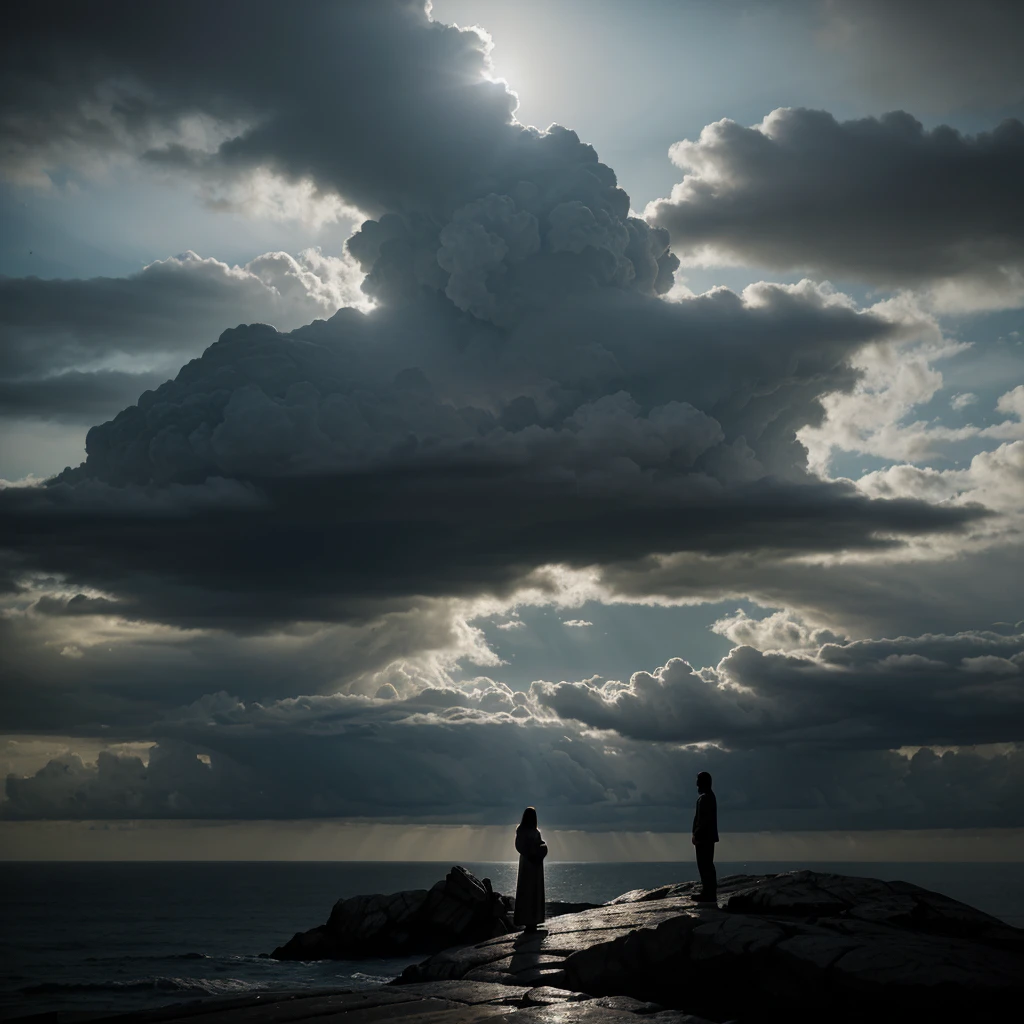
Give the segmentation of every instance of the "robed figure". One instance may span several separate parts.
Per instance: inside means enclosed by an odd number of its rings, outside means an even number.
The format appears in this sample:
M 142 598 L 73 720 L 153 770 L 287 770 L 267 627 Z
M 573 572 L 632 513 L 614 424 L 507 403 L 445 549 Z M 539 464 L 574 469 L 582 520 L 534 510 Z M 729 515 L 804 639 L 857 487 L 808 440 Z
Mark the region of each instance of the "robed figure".
M 514 915 L 514 924 L 525 926 L 525 932 L 537 931 L 537 926 L 545 920 L 545 896 L 543 863 L 548 851 L 539 831 L 536 808 L 527 807 L 516 832 L 515 848 L 520 853 Z

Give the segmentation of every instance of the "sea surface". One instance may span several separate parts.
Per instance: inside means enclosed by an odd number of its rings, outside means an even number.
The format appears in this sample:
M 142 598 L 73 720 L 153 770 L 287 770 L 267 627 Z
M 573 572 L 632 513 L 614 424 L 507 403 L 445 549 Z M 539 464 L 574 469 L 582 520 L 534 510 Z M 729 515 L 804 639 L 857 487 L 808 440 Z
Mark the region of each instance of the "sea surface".
M 384 983 L 421 958 L 308 963 L 278 962 L 262 957 L 297 932 L 324 923 L 335 900 L 359 894 L 431 887 L 451 868 L 448 863 L 272 862 L 0 863 L 0 1019 L 54 1010 L 130 1011 L 218 995 L 244 994 L 263 990 L 367 987 Z M 934 889 L 1024 928 L 1024 863 L 826 863 L 719 863 L 719 874 L 774 872 L 805 868 L 908 881 Z M 548 900 L 600 903 L 629 890 L 695 878 L 692 863 L 547 863 L 545 873 Z M 514 863 L 466 863 L 477 876 L 491 878 L 497 892 L 515 892 Z

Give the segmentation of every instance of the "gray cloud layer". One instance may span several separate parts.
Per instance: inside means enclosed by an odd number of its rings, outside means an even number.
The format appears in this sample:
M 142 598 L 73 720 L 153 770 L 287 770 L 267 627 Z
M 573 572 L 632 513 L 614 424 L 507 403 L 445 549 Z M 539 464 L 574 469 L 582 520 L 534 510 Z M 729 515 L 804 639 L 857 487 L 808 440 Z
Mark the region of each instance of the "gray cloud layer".
M 1024 293 L 1024 203 L 1018 183 L 1024 175 L 1024 124 L 1009 119 L 992 131 L 967 137 L 945 126 L 928 131 L 906 112 L 839 123 L 827 112 L 802 109 L 779 109 L 751 129 L 725 119 L 706 127 L 697 142 L 683 141 L 672 147 L 672 159 L 688 173 L 669 197 L 648 206 L 648 220 L 669 231 L 676 250 L 784 269 L 803 268 L 893 286 L 969 281 L 984 291 L 1006 294 L 1011 305 Z
M 504 822 L 526 801 L 540 805 L 549 824 L 686 830 L 681 809 L 690 803 L 695 771 L 709 767 L 719 782 L 723 825 L 733 831 L 753 829 L 1020 825 L 1024 775 L 1019 749 L 993 753 L 964 751 L 937 756 L 925 749 L 910 759 L 868 743 L 851 745 L 845 737 L 754 748 L 704 749 L 588 733 L 568 721 L 546 718 L 530 696 L 488 681 L 462 690 L 430 689 L 401 701 L 335 695 L 246 704 L 224 694 L 212 695 L 149 724 L 146 732 L 160 741 L 148 769 L 138 757 L 107 754 L 92 768 L 71 758 L 57 759 L 28 779 L 8 778 L 6 817 L 369 817 L 381 820 Z M 906 666 L 882 662 L 881 674 L 895 684 L 905 683 Z M 836 697 L 841 712 L 847 699 L 843 688 L 827 688 L 821 703 Z M 671 662 L 663 676 L 666 687 L 683 687 Z M 922 638 L 921 644 L 939 647 L 942 638 Z M 790 663 L 781 672 L 798 676 L 800 668 Z
M 136 399 L 141 392 L 157 386 L 187 358 L 200 353 L 213 335 L 240 321 L 262 320 L 287 329 L 333 313 L 340 305 L 361 301 L 361 275 L 351 258 L 328 257 L 310 249 L 296 258 L 284 253 L 265 253 L 240 268 L 191 253 L 155 262 L 130 277 L 81 279 L 0 278 L 0 416 L 51 419 L 90 424 L 108 417 Z
M 715 740 L 733 748 L 798 743 L 888 750 L 903 745 L 943 745 L 1018 742 L 1024 739 L 1024 636 L 970 633 L 955 635 L 825 644 L 813 654 L 788 654 L 738 646 L 714 669 L 694 670 L 685 660 L 673 660 L 655 673 L 637 672 L 629 682 L 536 684 L 539 700 L 559 714 L 599 728 L 609 728 L 634 738 L 693 743 Z
M 861 85 L 887 103 L 911 103 L 939 112 L 950 109 L 1000 107 L 1024 101 L 1024 74 L 1019 43 L 1024 30 L 1024 10 L 1016 0 L 899 0 L 898 4 L 881 0 L 823 0 L 823 43 L 833 52 L 848 55 Z
M 513 170 L 524 135 L 510 127 L 515 100 L 503 84 L 483 80 L 487 48 L 478 33 L 428 21 L 416 0 L 336 4 L 322 0 L 304 5 L 303 16 L 269 0 L 230 0 L 213 6 L 196 0 L 138 5 L 110 0 L 94 9 L 70 7 L 58 20 L 28 6 L 13 15 L 5 39 L 1 118 L 9 142 L 5 161 L 8 174 L 27 179 L 81 151 L 142 154 L 164 166 L 214 175 L 261 167 L 338 192 L 367 213 L 407 207 L 446 208 L 467 190 L 486 195 L 491 177 Z
M 1020 206 L 1003 173 L 1019 159 L 1020 125 L 969 141 L 898 117 L 846 126 L 804 110 L 777 115 L 778 136 L 721 124 L 694 150 L 730 187 L 691 182 L 707 223 L 676 224 L 683 202 L 657 212 L 664 226 L 629 216 L 629 199 L 593 149 L 564 127 L 541 133 L 513 122 L 514 96 L 487 77 L 486 43 L 477 33 L 431 23 L 415 3 L 308 4 L 299 19 L 282 4 L 188 3 L 45 11 L 22 7 L 11 21 L 0 71 L 7 174 L 29 180 L 83 153 L 138 157 L 208 185 L 266 170 L 369 213 L 343 260 L 301 264 L 271 253 L 242 269 L 191 259 L 161 262 L 124 281 L 0 281 L 5 313 L 0 395 L 18 414 L 86 416 L 123 393 L 133 358 L 187 358 L 238 318 L 291 326 L 345 302 L 357 277 L 378 307 L 368 314 L 349 308 L 286 333 L 262 324 L 230 329 L 175 376 L 88 433 L 86 462 L 44 485 L 0 491 L 0 632 L 13 682 L 0 700 L 10 725 L 159 743 L 149 762 L 105 753 L 94 767 L 69 758 L 7 784 L 6 816 L 351 817 L 498 822 L 531 800 L 563 823 L 677 828 L 697 768 L 723 776 L 733 828 L 1021 824 L 1020 750 L 902 757 L 886 748 L 904 743 L 1020 742 L 1020 637 L 961 636 L 832 645 L 788 655 L 743 648 L 698 677 L 679 661 L 625 684 L 545 683 L 526 696 L 487 680 L 461 690 L 445 686 L 444 660 L 488 656 L 459 634 L 452 599 L 549 586 L 538 566 L 596 566 L 606 587 L 630 596 L 802 591 L 843 587 L 806 554 L 896 551 L 907 537 L 961 532 L 985 516 L 979 505 L 872 496 L 810 476 L 797 430 L 822 422 L 822 397 L 857 385 L 856 353 L 916 331 L 807 282 L 666 301 L 678 263 L 667 244 L 763 247 L 782 265 L 850 265 L 900 281 L 916 249 L 930 279 L 1018 266 Z M 973 206 L 926 228 L 927 210 L 970 187 Z M 853 565 L 853 602 L 878 607 L 878 584 Z M 294 694 L 377 683 L 381 697 Z M 921 197 L 899 176 L 898 155 L 934 190 Z M 437 680 L 425 669 L 393 663 L 433 654 Z M 150 658 L 118 658 L 125 635 Z M 899 188 L 873 190 L 882 163 Z M 979 167 L 993 179 L 985 196 L 975 196 Z M 105 629 L 116 635 L 103 656 L 92 657 Z M 719 199 L 747 213 L 720 217 Z M 680 747 L 718 739 L 731 749 Z M 311 622 L 343 623 L 313 637 Z M 838 241 L 821 242 L 826 214 Z M 814 163 L 823 136 L 833 156 Z M 899 238 L 878 227 L 892 215 Z
M 249 631 L 292 620 L 357 620 L 431 596 L 508 592 L 544 563 L 590 564 L 634 559 L 659 551 L 795 553 L 886 547 L 900 535 L 958 529 L 978 516 L 977 508 L 934 507 L 916 500 L 879 501 L 810 477 L 796 431 L 822 419 L 821 396 L 855 385 L 850 359 L 865 344 L 896 338 L 911 327 L 857 311 L 842 297 L 814 287 L 751 286 L 741 297 L 722 289 L 677 303 L 662 300 L 675 266 L 665 232 L 629 216 L 629 200 L 591 148 L 563 127 L 542 133 L 512 123 L 509 94 L 485 79 L 485 47 L 478 35 L 429 22 L 413 5 L 315 6 L 308 19 L 286 19 L 271 5 L 264 20 L 250 19 L 200 91 L 181 55 L 213 45 L 234 7 L 217 8 L 208 33 L 188 33 L 200 9 L 152 6 L 115 25 L 62 24 L 48 35 L 22 11 L 19 52 L 6 72 L 24 86 L 39 68 L 61 63 L 50 90 L 11 93 L 23 113 L 38 101 L 51 111 L 50 129 L 71 125 L 102 83 L 137 70 L 161 102 L 117 109 L 135 127 L 219 104 L 252 122 L 217 158 L 229 162 L 240 152 L 275 166 L 274 145 L 285 138 L 290 170 L 383 213 L 363 225 L 348 245 L 380 307 L 367 316 L 350 309 L 286 335 L 264 326 L 231 330 L 177 376 L 87 435 L 88 460 L 43 488 L 8 489 L 0 499 L 11 581 L 35 569 L 106 593 L 112 615 Z M 178 293 L 186 323 L 224 314 L 236 300 L 295 308 L 334 294 L 331 275 L 269 255 L 240 270 L 198 260 L 167 261 L 123 282 L 10 282 L 11 375 L 23 374 L 37 393 L 56 384 L 38 378 L 37 353 L 66 368 L 95 355 L 130 354 L 143 324 L 149 349 L 173 344 L 179 318 L 168 314 Z M 269 107 L 268 73 L 286 52 L 304 52 L 297 76 L 363 74 L 360 90 L 331 90 L 316 111 L 293 109 L 311 96 L 291 79 Z M 321 32 L 339 51 L 299 51 L 295 33 Z M 310 136 L 309 117 L 321 123 L 343 105 L 331 144 Z M 85 77 L 74 98 L 58 87 L 72 73 Z
M 265 326 L 233 330 L 169 382 L 87 436 L 88 461 L 42 487 L 0 493 L 0 515 L 8 545 L 25 564 L 122 597 L 130 614 L 186 623 L 348 618 L 369 602 L 508 589 L 539 565 L 555 561 L 581 565 L 635 558 L 656 551 L 823 551 L 889 545 L 895 535 L 958 529 L 978 517 L 980 508 L 932 506 L 915 500 L 870 500 L 846 485 L 823 483 L 807 476 L 794 430 L 820 416 L 819 395 L 853 381 L 846 355 L 869 339 L 890 336 L 893 325 L 853 311 L 814 291 L 764 286 L 743 300 L 725 291 L 675 304 L 616 290 L 549 308 L 509 333 L 456 314 L 446 299 L 364 315 L 352 310 L 284 336 Z

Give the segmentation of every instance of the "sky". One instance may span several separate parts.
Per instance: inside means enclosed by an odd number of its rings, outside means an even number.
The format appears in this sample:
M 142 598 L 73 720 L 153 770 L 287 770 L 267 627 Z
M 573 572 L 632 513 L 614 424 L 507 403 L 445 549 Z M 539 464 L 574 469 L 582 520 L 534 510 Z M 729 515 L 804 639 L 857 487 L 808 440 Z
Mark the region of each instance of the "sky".
M 684 857 L 697 770 L 714 773 L 724 857 L 1019 859 L 1024 848 L 1024 122 L 1024 8 L 1001 0 L 782 0 L 776 3 L 645 0 L 307 2 L 103 2 L 14 13 L 0 49 L 0 628 L 0 857 L 228 857 L 257 846 L 312 857 L 499 857 L 502 832 L 532 803 L 569 860 Z

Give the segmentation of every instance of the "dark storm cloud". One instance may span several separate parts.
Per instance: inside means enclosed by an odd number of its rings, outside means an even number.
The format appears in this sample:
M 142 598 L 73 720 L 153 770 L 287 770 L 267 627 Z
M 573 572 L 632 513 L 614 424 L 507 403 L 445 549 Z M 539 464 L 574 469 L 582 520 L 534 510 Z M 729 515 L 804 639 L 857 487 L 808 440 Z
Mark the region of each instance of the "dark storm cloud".
M 925 749 L 910 759 L 889 751 L 830 751 L 808 748 L 724 751 L 592 736 L 569 722 L 532 718 L 526 696 L 491 683 L 470 692 L 430 690 L 402 702 L 346 697 L 299 698 L 265 705 L 244 704 L 224 694 L 212 695 L 150 727 L 159 740 L 148 767 L 137 757 L 105 753 L 93 767 L 72 756 L 56 759 L 30 778 L 8 777 L 2 815 L 7 818 L 134 817 L 189 818 L 287 818 L 364 817 L 376 820 L 503 823 L 528 800 L 540 807 L 550 825 L 681 831 L 687 826 L 679 808 L 691 805 L 695 772 L 709 767 L 718 781 L 721 812 L 730 830 L 1021 825 L 1024 766 L 1019 749 L 988 755 L 965 750 L 938 756 Z
M 12 19 L 1 72 L 8 173 L 26 178 L 86 154 L 143 156 L 151 164 L 217 183 L 258 171 L 307 182 L 372 214 L 329 270 L 270 254 L 244 268 L 168 260 L 124 281 L 10 282 L 3 379 L 28 389 L 76 372 L 111 372 L 118 359 L 196 352 L 239 303 L 245 320 L 311 319 L 345 301 L 354 260 L 377 307 L 367 315 L 350 308 L 285 334 L 261 325 L 231 329 L 175 376 L 88 433 L 86 462 L 44 485 L 0 491 L 0 522 L 7 596 L 0 632 L 11 682 L 0 695 L 1 717 L 18 731 L 60 723 L 74 736 L 158 742 L 150 763 L 106 752 L 95 767 L 68 758 L 6 785 L 5 817 L 346 817 L 501 822 L 526 799 L 545 805 L 566 824 L 675 828 L 698 767 L 730 775 L 734 822 L 757 828 L 1020 823 L 1020 754 L 898 757 L 870 708 L 829 678 L 805 695 L 772 656 L 735 652 L 727 667 L 784 721 L 761 716 L 766 750 L 701 751 L 589 729 L 496 682 L 450 689 L 392 660 L 434 653 L 441 670 L 474 653 L 453 598 L 558 586 L 537 569 L 552 562 L 627 574 L 657 552 L 680 552 L 711 564 L 746 562 L 762 574 L 808 553 L 893 550 L 908 537 L 962 532 L 985 513 L 977 506 L 876 499 L 811 476 L 796 431 L 823 420 L 822 397 L 857 385 L 853 361 L 864 346 L 907 338 L 921 326 L 857 311 L 847 298 L 806 282 L 666 301 L 677 265 L 666 230 L 629 215 L 629 199 L 592 148 L 561 126 L 542 133 L 513 122 L 514 96 L 487 78 L 486 43 L 477 33 L 431 23 L 416 3 L 285 4 L 183 3 L 19 11 Z M 959 742 L 1010 727 L 1008 670 L 982 660 Z M 951 660 L 944 677 L 914 692 L 927 713 L 908 736 L 952 736 L 938 696 L 961 708 Z M 888 663 L 882 653 L 829 672 L 903 679 L 917 662 Z M 699 720 L 706 740 L 731 716 L 714 706 Z M 382 699 L 346 694 L 287 696 L 370 686 Z M 822 653 L 795 669 L 825 675 Z M 824 720 L 828 769 L 813 731 Z M 905 706 L 867 685 L 886 708 Z M 39 390 L 37 409 L 58 403 Z
M 191 625 L 359 618 L 372 608 L 414 596 L 507 592 L 538 566 L 554 561 L 579 566 L 639 557 L 652 551 L 801 552 L 885 546 L 897 535 L 958 529 L 978 517 L 981 508 L 938 507 L 911 500 L 880 501 L 807 477 L 793 432 L 821 415 L 819 395 L 853 382 L 847 355 L 869 340 L 891 336 L 895 327 L 813 290 L 762 286 L 744 300 L 726 291 L 674 304 L 613 289 L 527 317 L 511 332 L 456 313 L 444 298 L 366 315 L 351 310 L 284 336 L 266 326 L 234 329 L 169 382 L 87 436 L 88 461 L 41 488 L 9 489 L 0 496 L 0 519 L 7 544 L 36 569 L 120 596 L 137 615 Z
M 12 51 L 5 66 L 10 172 L 60 164 L 68 148 L 144 150 L 151 161 L 215 176 L 270 171 L 380 214 L 350 240 L 349 249 L 367 275 L 365 292 L 392 305 L 418 302 L 425 294 L 442 293 L 460 310 L 505 327 L 571 293 L 610 287 L 656 295 L 669 289 L 677 259 L 667 251 L 668 234 L 629 215 L 629 199 L 592 148 L 558 125 L 544 133 L 513 123 L 514 96 L 502 84 L 488 81 L 487 43 L 479 34 L 428 21 L 422 3 L 307 4 L 299 18 L 278 4 L 102 4 L 88 14 L 74 9 L 56 23 L 21 10 L 8 37 Z M 221 276 L 159 264 L 124 282 L 10 282 L 9 375 L 27 375 L 45 359 L 81 359 L 121 352 L 116 333 L 144 335 L 132 349 L 157 350 L 176 329 L 178 352 L 190 318 L 216 303 L 216 333 L 229 323 L 231 299 L 253 291 L 247 318 L 294 326 L 295 294 L 315 307 L 305 318 L 353 300 L 323 269 L 290 275 L 314 286 L 310 296 L 271 265 L 270 253 L 242 269 L 222 267 Z M 215 152 L 153 141 L 180 121 L 194 137 L 200 114 L 229 133 Z M 188 291 L 181 316 L 170 313 L 176 285 Z
M 21 86 L 46 69 L 56 75 L 46 90 L 13 89 L 11 103 L 51 105 L 55 124 L 70 124 L 105 81 L 138 82 L 151 99 L 117 109 L 133 130 L 167 114 L 199 110 L 248 118 L 252 124 L 215 158 L 278 165 L 274 147 L 284 139 L 288 170 L 382 213 L 355 233 L 348 246 L 380 307 L 367 317 L 349 309 L 287 336 L 259 326 L 230 332 L 168 382 L 87 435 L 88 461 L 45 487 L 0 495 L 0 526 L 25 566 L 104 590 L 134 617 L 245 630 L 293 619 L 348 620 L 406 605 L 417 596 L 508 592 L 544 562 L 588 564 L 635 559 L 656 551 L 796 553 L 882 547 L 901 535 L 958 529 L 979 515 L 979 509 L 935 507 L 914 500 L 877 501 L 810 477 L 796 431 L 823 418 L 821 396 L 854 386 L 853 355 L 866 344 L 899 338 L 914 327 L 856 312 L 845 298 L 812 286 L 752 285 L 741 297 L 723 289 L 680 302 L 662 301 L 676 265 L 666 231 L 629 216 L 629 199 L 594 151 L 568 129 L 528 130 L 510 121 L 511 99 L 502 87 L 484 81 L 485 47 L 478 35 L 430 22 L 413 4 L 315 5 L 295 20 L 281 8 L 238 6 L 101 6 L 110 18 L 73 12 L 48 34 L 23 11 L 8 75 Z M 40 349 L 37 330 L 64 303 L 38 302 L 37 291 L 72 299 L 73 316 L 46 335 L 51 361 L 113 350 L 148 317 L 155 346 L 181 328 L 166 299 L 179 284 L 191 295 L 210 287 L 223 317 L 223 283 L 286 294 L 264 266 L 236 269 L 189 259 L 156 265 L 126 282 L 15 283 L 14 373 Z M 233 34 L 221 62 L 205 60 L 229 29 Z M 61 84 L 74 80 L 79 90 L 60 106 Z
M 751 129 L 725 119 L 704 128 L 698 141 L 677 143 L 672 150 L 673 160 L 688 172 L 669 198 L 652 203 L 646 212 L 650 222 L 669 230 L 676 250 L 785 269 L 798 268 L 861 278 L 887 287 L 964 280 L 995 291 L 1020 292 L 1024 267 L 1024 201 L 1019 184 L 1024 174 L 1024 124 L 1008 119 L 992 131 L 967 137 L 946 126 L 928 130 L 908 114 L 900 112 L 840 123 L 823 110 L 779 109 Z
M 557 127 L 546 133 L 514 123 L 515 96 L 501 83 L 488 80 L 487 42 L 476 32 L 429 21 L 421 2 L 355 2 L 305 4 L 301 17 L 277 3 L 102 4 L 91 11 L 73 9 L 57 23 L 22 10 L 13 24 L 5 68 L 6 117 L 10 122 L 9 173 L 28 175 L 27 167 L 59 165 L 67 147 L 129 149 L 164 167 L 220 177 L 260 170 L 312 185 L 378 216 L 350 244 L 369 275 L 368 292 L 393 302 L 425 288 L 442 288 L 458 307 L 497 322 L 516 317 L 524 294 L 534 304 L 543 295 L 606 282 L 659 293 L 668 289 L 675 258 L 666 253 L 667 235 L 628 215 L 629 197 L 617 187 L 614 173 L 573 132 Z M 197 116 L 215 120 L 228 138 L 212 150 L 153 141 L 180 121 L 187 137 Z
M 46 419 L 88 424 L 111 415 L 135 400 L 141 392 L 158 386 L 183 359 L 200 353 L 212 336 L 241 320 L 262 320 L 287 328 L 333 313 L 339 306 L 360 297 L 360 275 L 350 259 L 326 257 L 313 249 L 295 258 L 285 253 L 264 253 L 241 268 L 189 253 L 155 262 L 126 278 L 54 279 L 0 277 L 0 416 Z M 108 365 L 118 360 L 129 360 L 130 371 Z
M 555 126 L 545 133 L 514 122 L 515 96 L 500 82 L 489 81 L 488 44 L 479 33 L 429 21 L 421 2 L 354 2 L 305 4 L 300 17 L 279 3 L 102 4 L 90 11 L 71 9 L 58 21 L 20 10 L 8 35 L 1 117 L 9 121 L 8 173 L 25 176 L 67 162 L 67 152 L 110 149 L 145 155 L 149 162 L 218 180 L 257 171 L 311 184 L 318 195 L 335 195 L 373 215 L 348 246 L 367 273 L 366 292 L 390 304 L 415 299 L 423 290 L 444 292 L 458 308 L 495 323 L 511 324 L 525 312 L 574 290 L 611 285 L 657 294 L 669 290 L 677 260 L 667 252 L 668 235 L 629 215 L 629 198 L 616 184 L 615 174 L 571 131 Z M 225 141 L 207 150 L 182 141 L 156 141 L 177 131 L 183 139 L 220 134 Z
M 1016 0 L 881 0 L 823 0 L 823 41 L 829 50 L 847 56 L 862 85 L 888 103 L 912 103 L 936 112 L 966 108 L 1000 108 L 1024 101 L 1024 69 L 1020 41 L 1024 33 L 1024 7 Z
M 1024 741 L 1024 636 L 968 632 L 953 636 L 931 636 L 825 644 L 814 654 L 788 654 L 738 646 L 714 669 L 696 670 L 679 658 L 656 671 L 635 673 L 629 682 L 533 684 L 538 700 L 564 717 L 635 738 L 692 743 L 713 740 L 735 748 L 797 743 L 885 750 L 903 745 L 981 744 Z
M 427 291 L 442 291 L 455 306 L 479 319 L 508 327 L 572 293 L 591 293 L 597 288 L 612 288 L 660 295 L 670 290 L 678 260 L 668 249 L 668 233 L 629 215 L 629 196 L 617 186 L 614 172 L 599 161 L 593 148 L 582 143 L 575 132 L 553 124 L 546 133 L 519 128 L 509 129 L 518 143 L 515 159 L 470 187 L 441 217 L 427 217 L 416 211 L 384 214 L 379 221 L 366 222 L 347 244 L 368 275 L 363 290 L 388 305 L 410 302 Z
M 6 816 L 49 816 L 44 803 L 60 798 L 58 786 L 84 791 L 82 802 L 105 802 L 108 812 L 120 817 L 126 789 L 134 788 L 146 802 L 148 816 L 224 816 L 229 806 L 233 816 L 312 817 L 368 814 L 374 818 L 430 817 L 457 814 L 462 820 L 491 816 L 495 808 L 518 802 L 508 776 L 514 764 L 517 780 L 563 806 L 583 808 L 628 793 L 629 785 L 601 769 L 601 752 L 548 728 L 520 728 L 525 696 L 488 682 L 478 693 L 430 689 L 402 702 L 349 696 L 305 697 L 267 704 L 244 704 L 224 693 L 209 695 L 146 726 L 160 734 L 178 779 L 130 788 L 114 777 L 109 759 L 98 771 L 70 766 L 80 780 L 47 785 L 56 768 L 34 779 L 8 781 Z M 187 785 L 197 750 L 206 752 L 210 740 L 211 771 L 204 774 L 208 785 Z M 165 801 L 168 788 L 175 788 L 182 803 L 175 810 Z M 141 765 L 122 759 L 127 772 L 138 776 Z M 358 788 L 350 784 L 355 776 L 364 781 Z
M 266 507 L 245 507 L 246 494 L 227 491 L 220 508 L 174 508 L 175 493 L 163 507 L 99 489 L 55 487 L 29 494 L 3 493 L 0 515 L 7 545 L 18 549 L 33 568 L 118 594 L 128 615 L 179 624 L 249 630 L 288 620 L 320 621 L 361 619 L 387 607 L 407 607 L 414 595 L 471 596 L 480 593 L 511 594 L 538 565 L 556 562 L 576 566 L 634 558 L 651 550 L 699 550 L 710 555 L 753 550 L 765 554 L 885 547 L 889 535 L 955 531 L 978 517 L 976 510 L 939 508 L 908 500 L 870 501 L 838 486 L 749 485 L 716 495 L 674 499 L 655 493 L 626 494 L 518 473 L 483 470 L 472 472 L 337 477 L 333 480 L 289 481 L 285 489 L 270 481 L 257 481 L 267 495 Z
M 21 176 L 61 163 L 78 150 L 142 153 L 175 169 L 194 167 L 202 173 L 264 166 L 292 178 L 308 178 L 369 212 L 421 204 L 443 206 L 515 158 L 519 133 L 509 130 L 515 99 L 502 84 L 483 80 L 486 44 L 477 33 L 427 21 L 423 3 L 412 0 L 357 0 L 353 3 L 311 2 L 298 11 L 270 0 L 227 0 L 213 5 L 196 0 L 144 4 L 108 0 L 88 7 L 69 5 L 58 18 L 28 5 L 9 17 L 3 53 L 3 118 L 8 173 Z M 180 131 L 182 120 L 201 116 L 227 126 L 227 139 L 213 149 L 192 145 L 190 133 Z

